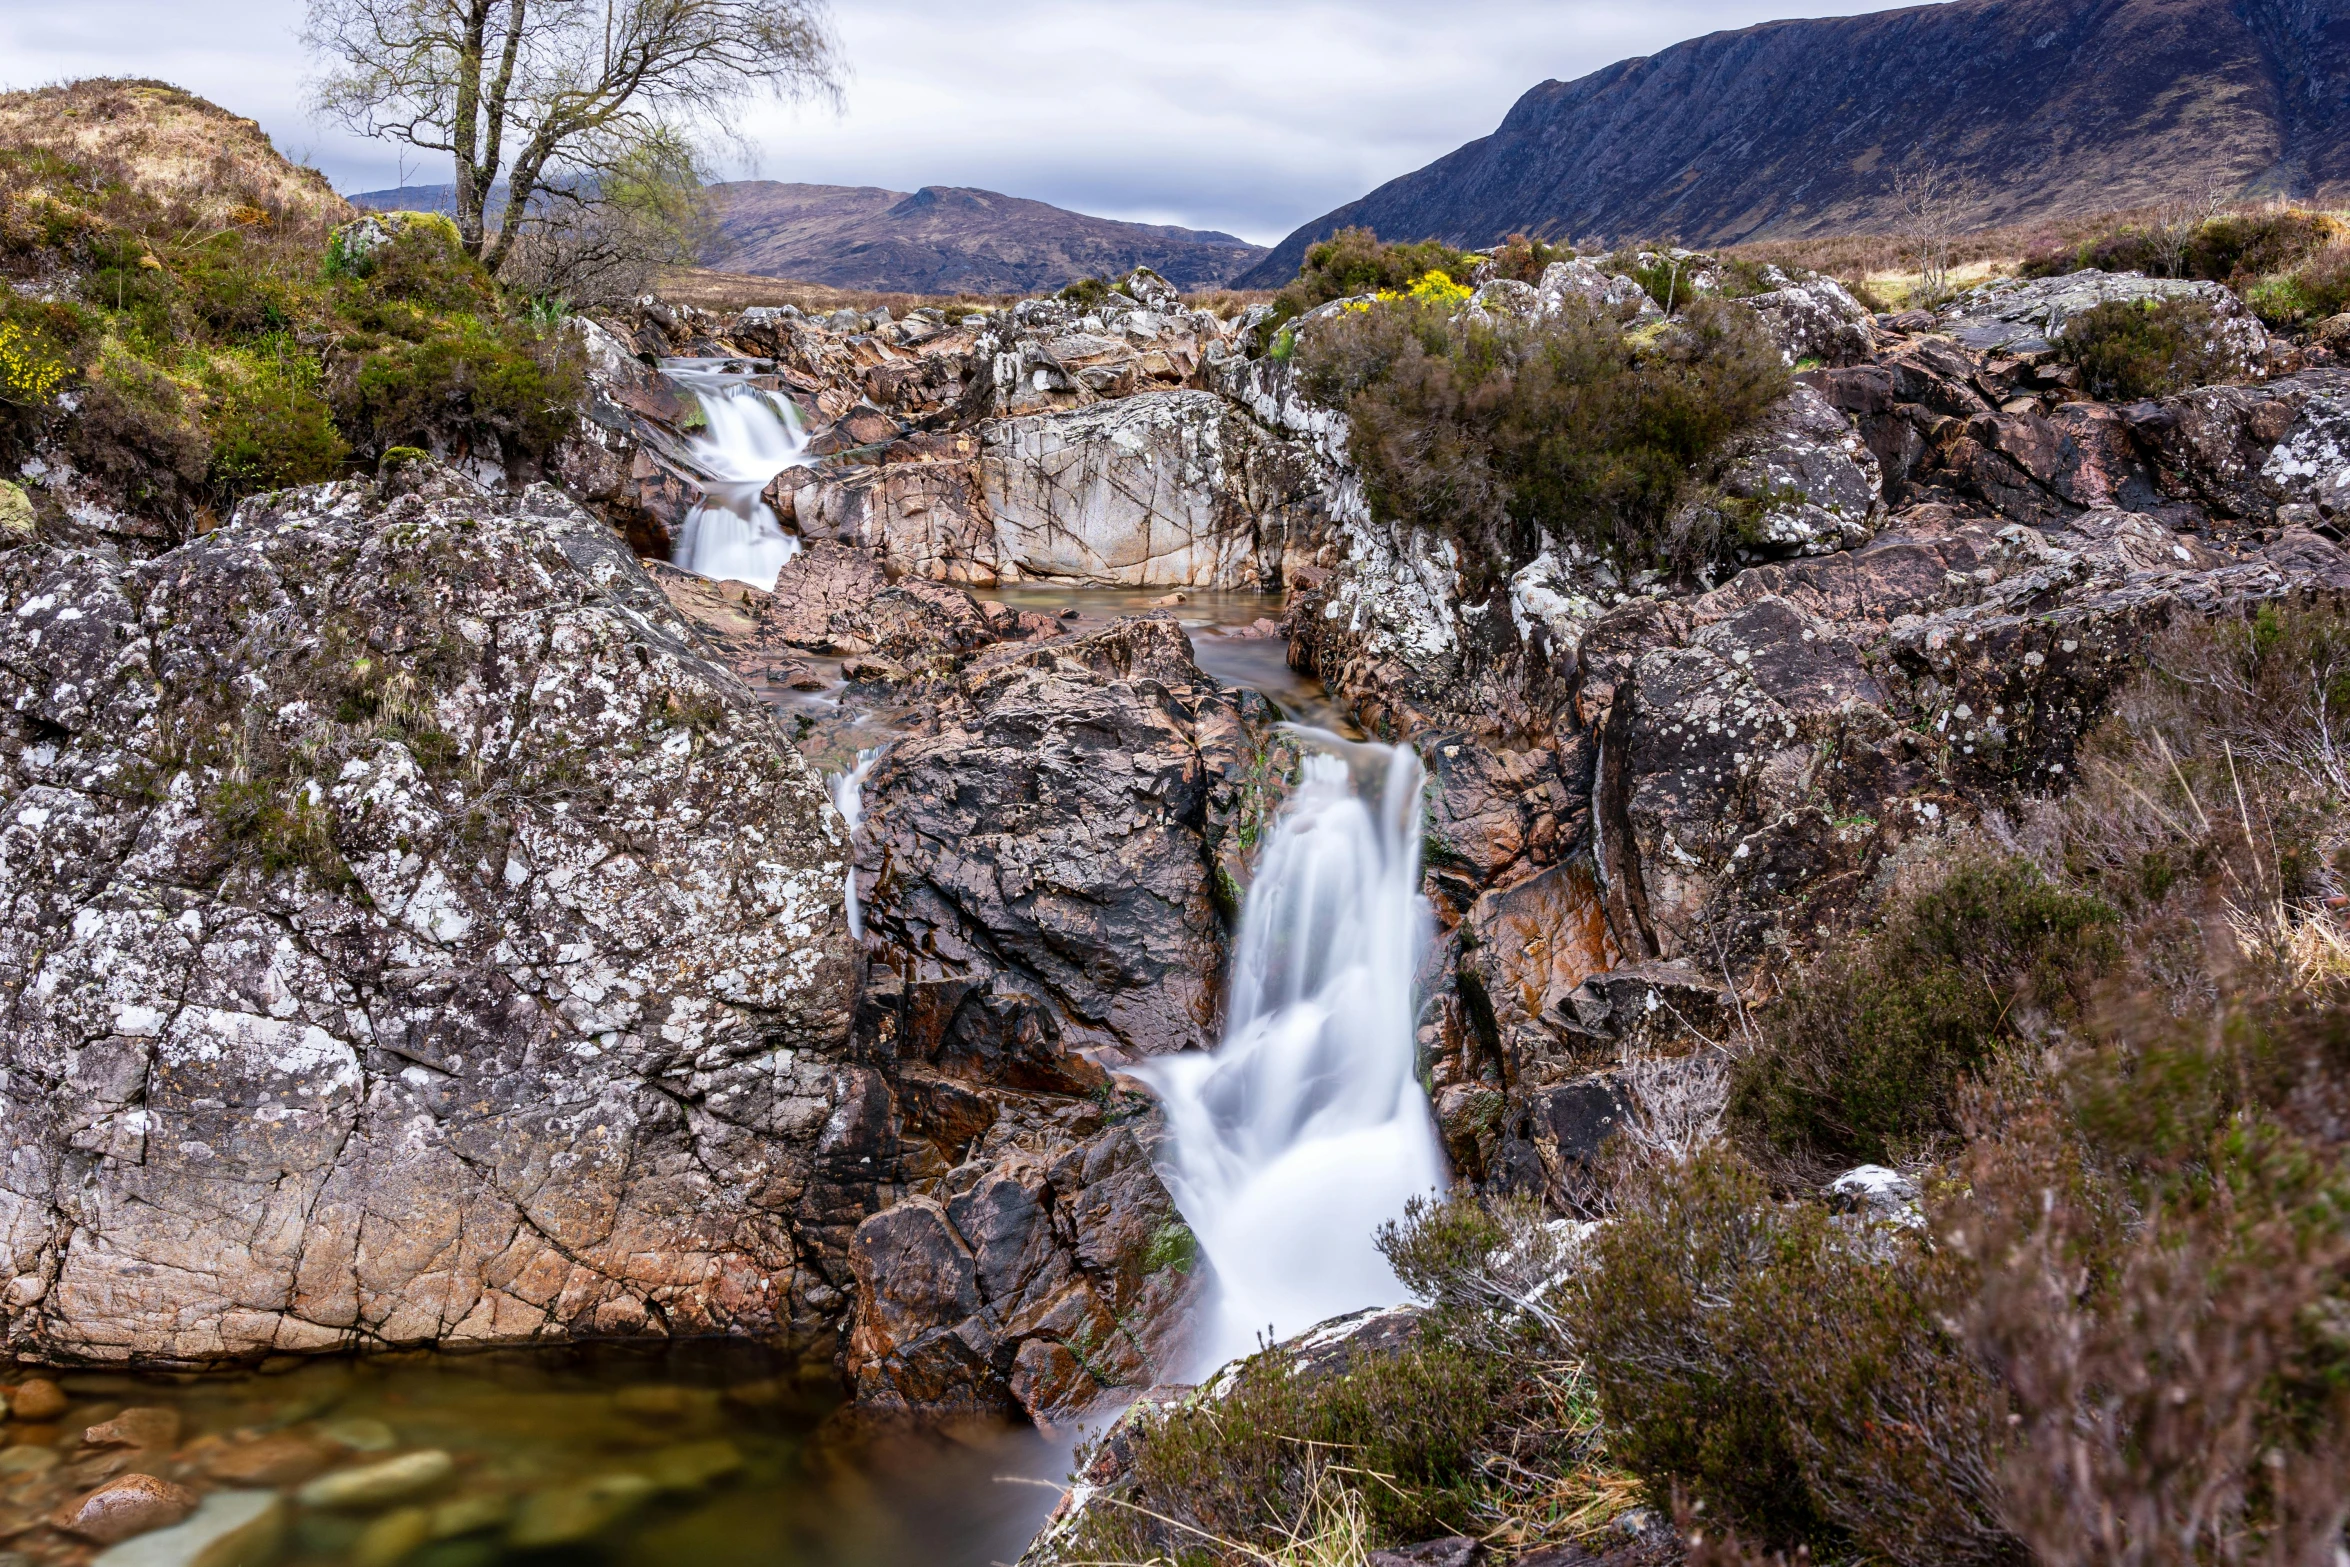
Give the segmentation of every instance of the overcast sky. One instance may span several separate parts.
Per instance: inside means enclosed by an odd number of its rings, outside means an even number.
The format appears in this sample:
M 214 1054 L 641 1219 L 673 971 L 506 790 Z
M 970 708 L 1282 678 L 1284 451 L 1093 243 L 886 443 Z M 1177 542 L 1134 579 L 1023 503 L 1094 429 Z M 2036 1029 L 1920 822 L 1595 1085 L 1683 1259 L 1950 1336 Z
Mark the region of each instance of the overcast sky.
M 978 186 L 1107 216 L 1220 229 L 1270 244 L 1294 227 L 1493 128 L 1520 93 L 1546 78 L 1568 79 L 1694 35 L 1788 15 L 1847 14 L 1885 8 L 1881 0 L 1098 0 L 839 0 L 834 12 L 850 68 L 843 110 L 760 105 L 743 123 L 759 178 L 914 189 L 926 184 Z M 0 0 L 0 85 L 16 88 L 98 73 L 166 78 L 260 120 L 283 151 L 319 164 L 344 192 L 393 185 L 401 172 L 400 150 L 309 121 L 302 104 L 309 63 L 296 40 L 301 0 Z M 408 153 L 412 182 L 449 178 Z

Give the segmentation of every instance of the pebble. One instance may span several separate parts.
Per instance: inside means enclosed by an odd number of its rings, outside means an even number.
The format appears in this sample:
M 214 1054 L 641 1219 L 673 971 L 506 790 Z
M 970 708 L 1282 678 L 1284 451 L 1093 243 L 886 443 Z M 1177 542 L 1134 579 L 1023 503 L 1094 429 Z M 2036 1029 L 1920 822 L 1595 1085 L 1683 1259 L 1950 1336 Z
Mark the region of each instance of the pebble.
M 296 1495 L 303 1506 L 354 1510 L 386 1506 L 410 1498 L 446 1480 L 454 1472 L 454 1463 L 447 1451 L 426 1449 L 372 1464 L 324 1475 L 305 1484 Z
M 55 1527 L 105 1546 L 181 1522 L 194 1512 L 199 1502 L 195 1493 L 166 1479 L 134 1472 L 120 1476 L 75 1501 L 64 1504 L 51 1516 Z
M 714 1414 L 720 1395 L 713 1390 L 662 1384 L 641 1384 L 623 1388 L 614 1395 L 614 1405 L 621 1412 L 642 1418 L 666 1421 L 679 1421 L 693 1416 Z
M 377 1418 L 360 1416 L 344 1418 L 323 1423 L 318 1432 L 325 1440 L 355 1452 L 368 1453 L 389 1451 L 398 1445 L 397 1435 L 387 1423 Z
M 641 1462 L 644 1473 L 662 1491 L 690 1491 L 699 1490 L 728 1475 L 738 1472 L 746 1466 L 746 1459 L 733 1442 L 720 1438 L 666 1448 L 646 1456 Z
M 55 1448 L 47 1446 L 18 1446 L 0 1450 L 0 1477 L 14 1478 L 45 1473 L 62 1462 L 62 1456 Z
M 168 1449 L 177 1444 L 183 1420 L 176 1409 L 158 1406 L 134 1406 L 120 1411 L 112 1420 L 86 1428 L 82 1439 L 86 1445 L 104 1447 L 113 1446 L 146 1449 Z
M 277 1433 L 215 1451 L 203 1459 L 204 1472 L 212 1478 L 231 1485 L 278 1487 L 296 1485 L 315 1477 L 333 1461 L 333 1455 L 317 1442 L 289 1433 Z
M 97 1556 L 90 1567 L 245 1567 L 274 1560 L 285 1536 L 287 1515 L 282 1498 L 269 1491 L 231 1490 L 209 1494 L 185 1521 L 112 1547 Z
M 452 1498 L 435 1506 L 430 1512 L 430 1537 L 435 1540 L 446 1540 L 505 1525 L 512 1512 L 511 1503 L 507 1497 L 492 1492 Z
M 64 1414 L 69 1406 L 69 1401 L 63 1390 L 56 1382 L 43 1378 L 32 1378 L 20 1384 L 11 1399 L 13 1419 L 29 1422 L 43 1422 L 55 1420 Z
M 581 1542 L 598 1535 L 656 1493 L 656 1486 L 643 1475 L 621 1473 L 538 1492 L 525 1500 L 507 1534 L 508 1544 L 517 1550 L 534 1550 Z
M 347 1557 L 348 1567 L 393 1567 L 431 1540 L 431 1512 L 423 1507 L 409 1506 L 397 1508 L 374 1519 L 351 1546 Z

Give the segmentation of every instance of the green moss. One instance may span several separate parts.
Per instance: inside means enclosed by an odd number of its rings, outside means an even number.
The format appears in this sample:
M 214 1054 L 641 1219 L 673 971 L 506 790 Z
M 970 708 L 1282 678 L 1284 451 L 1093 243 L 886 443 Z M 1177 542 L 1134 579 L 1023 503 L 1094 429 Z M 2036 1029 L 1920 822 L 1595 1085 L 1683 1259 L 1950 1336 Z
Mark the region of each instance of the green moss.
M 1154 1232 L 1142 1260 L 1142 1271 L 1146 1276 L 1170 1269 L 1189 1275 L 1197 1259 L 1200 1248 L 1194 1231 L 1179 1220 L 1170 1220 Z

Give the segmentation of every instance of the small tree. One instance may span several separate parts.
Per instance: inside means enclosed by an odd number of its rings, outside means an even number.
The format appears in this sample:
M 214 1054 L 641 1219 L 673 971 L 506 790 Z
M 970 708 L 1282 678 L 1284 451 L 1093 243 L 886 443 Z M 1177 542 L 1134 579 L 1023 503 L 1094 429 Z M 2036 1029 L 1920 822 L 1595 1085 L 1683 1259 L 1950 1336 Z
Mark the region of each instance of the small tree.
M 466 251 L 497 272 L 537 213 L 603 201 L 605 186 L 641 186 L 646 170 L 690 173 L 694 130 L 718 128 L 721 115 L 762 90 L 790 99 L 838 93 L 839 56 L 821 0 L 435 0 L 310 0 L 303 41 L 329 64 L 314 90 L 317 111 L 366 135 L 449 154 L 454 161 L 456 220 Z M 504 209 L 493 229 L 485 216 L 502 178 Z
M 1908 242 L 1921 274 L 1921 291 L 1929 297 L 1938 297 L 1947 289 L 1954 241 L 1961 228 L 1960 214 L 1968 196 L 1962 185 L 1939 164 L 1915 163 L 1896 174 L 1893 190 L 1902 214 L 1902 237 Z
M 2187 256 L 2201 230 L 2225 210 L 2228 199 L 2227 188 L 2217 174 L 2207 174 L 2195 191 L 2166 199 L 2157 205 L 2153 237 L 2163 275 L 2177 279 L 2187 276 Z

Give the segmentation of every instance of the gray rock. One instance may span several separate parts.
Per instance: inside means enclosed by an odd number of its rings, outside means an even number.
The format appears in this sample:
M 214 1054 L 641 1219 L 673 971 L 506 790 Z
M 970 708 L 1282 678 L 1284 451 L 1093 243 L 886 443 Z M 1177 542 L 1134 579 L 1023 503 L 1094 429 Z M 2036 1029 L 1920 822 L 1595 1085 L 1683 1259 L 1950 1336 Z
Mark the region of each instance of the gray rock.
M 2136 273 L 2109 274 L 2094 268 L 2052 278 L 1996 281 L 1962 295 L 1941 310 L 1939 327 L 1968 349 L 2016 354 L 2046 352 L 2064 333 L 2067 320 L 2104 303 L 2191 297 L 2209 305 L 2221 322 L 2222 340 L 2246 368 L 2258 364 L 2269 348 L 2266 331 L 2232 291 L 2215 282 L 2148 278 Z
M 10 997 L 0 1032 L 0 1328 L 12 1349 L 66 1358 L 184 1362 L 352 1347 L 681 1330 L 812 1334 L 824 1324 L 803 1298 L 872 1202 L 870 1072 L 844 1064 L 853 968 L 840 905 L 846 843 L 818 783 L 746 686 L 707 660 L 616 536 L 544 487 L 504 501 L 429 469 L 396 491 L 347 482 L 250 501 L 227 527 L 144 565 L 72 549 L 0 555 L 0 992 Z
M 1800 384 L 1733 446 L 1721 484 L 1723 493 L 1747 504 L 1734 526 L 1734 536 L 1743 547 L 1764 556 L 1826 553 L 1867 543 L 1883 516 L 1883 485 L 1879 462 L 1848 419 L 1811 386 Z
M 1872 316 L 1833 277 L 1813 276 L 1746 299 L 1741 302 L 1758 314 L 1789 365 L 1812 361 L 1831 366 L 1851 365 L 1868 357 L 1876 346 Z

